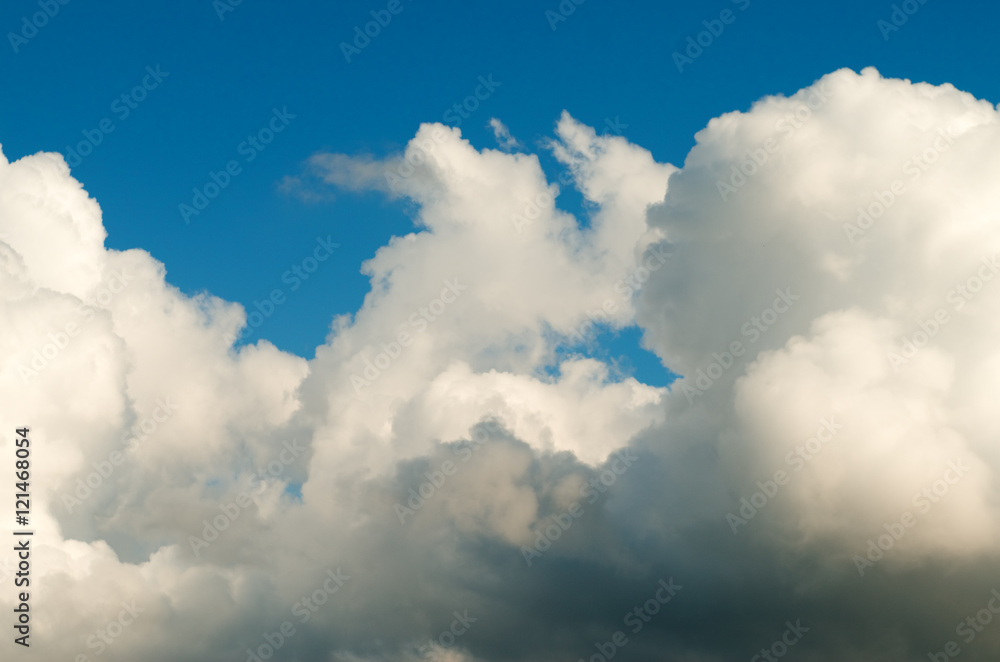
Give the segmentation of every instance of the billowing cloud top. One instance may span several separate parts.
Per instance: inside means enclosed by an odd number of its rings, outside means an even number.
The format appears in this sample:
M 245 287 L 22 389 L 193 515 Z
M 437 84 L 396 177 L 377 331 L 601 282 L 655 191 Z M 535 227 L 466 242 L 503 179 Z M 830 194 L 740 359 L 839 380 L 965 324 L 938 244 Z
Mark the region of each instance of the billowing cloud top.
M 14 428 L 33 426 L 32 660 L 424 660 L 680 659 L 692 661 L 782 657 L 792 646 L 800 660 L 918 660 L 952 647 L 982 660 L 1000 655 L 1000 599 L 998 506 L 1000 350 L 999 126 L 996 108 L 954 88 L 886 79 L 868 70 L 834 72 L 791 97 L 771 97 L 708 122 L 680 170 L 619 136 L 600 135 L 564 113 L 548 148 L 566 169 L 553 181 L 497 120 L 501 150 L 475 149 L 453 128 L 423 124 L 403 154 L 383 159 L 318 153 L 303 177 L 345 189 L 373 188 L 415 203 L 419 230 L 393 239 L 362 266 L 372 288 L 358 312 L 333 319 L 327 341 L 309 362 L 264 342 L 233 347 L 248 318 L 242 306 L 207 295 L 187 297 L 165 281 L 165 267 L 143 250 L 107 251 L 100 210 L 54 153 L 0 162 L 0 419 L 4 457 L 13 457 Z M 644 384 L 597 360 L 556 350 L 635 323 L 664 366 L 683 377 L 665 389 Z M 558 207 L 560 190 L 573 186 L 592 213 L 583 223 Z M 8 551 L 1 573 L 9 586 L 18 560 Z M 0 607 L 10 615 L 16 596 L 4 589 Z M 331 239 L 319 238 L 316 256 L 329 255 Z M 14 487 L 4 480 L 4 503 L 14 503 Z

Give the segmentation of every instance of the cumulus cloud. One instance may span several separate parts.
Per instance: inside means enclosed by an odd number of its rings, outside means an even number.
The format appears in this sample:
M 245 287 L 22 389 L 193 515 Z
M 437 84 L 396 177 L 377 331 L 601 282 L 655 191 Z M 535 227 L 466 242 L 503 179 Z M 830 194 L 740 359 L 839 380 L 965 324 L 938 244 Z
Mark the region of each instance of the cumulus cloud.
M 360 267 L 372 284 L 360 310 L 332 320 L 327 341 L 309 362 L 262 341 L 233 348 L 247 311 L 208 294 L 188 297 L 165 281 L 165 266 L 144 250 L 108 250 L 99 207 L 53 153 L 0 162 L 0 394 L 5 456 L 15 427 L 32 425 L 35 478 L 34 654 L 38 659 L 177 660 L 508 660 L 591 659 L 623 632 L 622 659 L 720 660 L 757 654 L 799 622 L 805 629 L 794 652 L 805 660 L 918 660 L 955 638 L 955 625 L 987 603 L 999 548 L 995 398 L 1000 375 L 997 205 L 1000 134 L 996 107 L 953 88 L 887 79 L 870 69 L 836 71 L 790 97 L 764 97 L 750 109 L 710 120 L 681 168 L 656 162 L 646 149 L 561 116 L 548 147 L 566 173 L 550 182 L 535 155 L 474 147 L 454 128 L 423 124 L 402 154 L 381 157 L 320 153 L 304 167 L 317 184 L 405 197 L 418 208 L 415 231 L 390 240 Z M 603 329 L 632 326 L 678 380 L 665 389 L 618 376 L 599 360 L 565 352 Z M 591 218 L 579 219 L 559 208 L 559 195 L 569 186 L 581 191 Z M 972 644 L 984 656 L 1000 653 L 1000 630 L 985 629 Z M 128 606 L 135 612 L 110 643 L 102 639 Z M 502 148 L 510 133 L 493 124 Z
M 491 118 L 488 125 L 493 131 L 495 139 L 501 148 L 507 151 L 520 147 L 520 142 L 511 136 L 509 129 L 502 121 L 496 118 Z

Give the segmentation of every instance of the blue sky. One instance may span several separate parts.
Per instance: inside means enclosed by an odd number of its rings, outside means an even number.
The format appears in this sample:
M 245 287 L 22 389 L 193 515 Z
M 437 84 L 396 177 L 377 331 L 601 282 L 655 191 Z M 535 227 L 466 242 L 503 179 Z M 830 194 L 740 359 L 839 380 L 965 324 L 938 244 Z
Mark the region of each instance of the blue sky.
M 113 129 L 72 172 L 101 204 L 110 248 L 143 247 L 167 265 L 169 281 L 188 293 L 204 290 L 251 307 L 282 283 L 282 275 L 312 253 L 317 237 L 329 237 L 341 246 L 254 334 L 307 358 L 322 343 L 333 314 L 356 311 L 369 287 L 359 265 L 391 237 L 411 230 L 410 208 L 374 193 L 333 192 L 333 198 L 308 204 L 279 190 L 278 181 L 301 171 L 301 163 L 317 150 L 382 156 L 403 148 L 421 122 L 454 120 L 447 110 L 474 92 L 482 76 L 500 84 L 461 124 L 462 133 L 479 148 L 496 146 L 487 122 L 497 116 L 532 150 L 537 150 L 563 109 L 600 131 L 617 122 L 626 138 L 651 150 L 656 159 L 681 165 L 697 131 L 714 115 L 745 108 L 766 93 L 791 93 L 835 68 L 875 66 L 885 76 L 951 83 L 984 99 L 1000 99 L 995 67 L 997 7 L 983 3 L 926 2 L 885 40 L 877 21 L 890 18 L 893 3 L 843 2 L 835 5 L 751 0 L 685 3 L 585 1 L 553 29 L 548 11 L 558 11 L 559 2 L 438 3 L 406 0 L 382 31 L 348 63 L 340 46 L 388 2 L 275 2 L 247 0 L 223 13 L 210 1 L 94 2 L 71 0 L 27 41 L 5 39 L 3 58 L 4 103 L 0 107 L 0 141 L 9 160 L 42 150 L 66 153 L 109 118 Z M 637 348 L 639 333 L 627 332 L 603 346 L 649 383 L 664 384 L 666 375 L 653 356 Z M 186 225 L 177 208 L 232 159 L 242 167 L 216 199 Z M 679 73 L 672 56 L 725 10 L 733 12 L 722 33 Z M 21 33 L 23 17 L 39 11 L 36 1 L 13 0 L 0 9 L 3 32 Z M 268 125 L 275 109 L 288 109 L 287 125 L 261 152 L 243 141 Z M 151 90 L 125 114 L 122 96 L 144 81 Z M 568 194 L 559 203 L 578 213 L 577 197 Z M 542 163 L 553 177 L 559 168 L 545 157 Z M 147 67 L 164 73 L 151 79 Z

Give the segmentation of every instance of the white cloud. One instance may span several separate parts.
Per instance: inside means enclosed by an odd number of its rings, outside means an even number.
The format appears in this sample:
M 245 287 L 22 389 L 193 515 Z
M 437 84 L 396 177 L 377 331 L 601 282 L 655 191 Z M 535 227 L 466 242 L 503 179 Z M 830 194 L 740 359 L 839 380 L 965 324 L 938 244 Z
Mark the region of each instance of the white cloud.
M 855 573 L 851 559 L 958 460 L 969 469 L 881 562 L 893 595 L 945 591 L 931 573 L 915 579 L 905 572 L 951 564 L 975 579 L 979 561 L 997 553 L 996 418 L 1000 292 L 989 264 L 1000 248 L 995 217 L 1000 134 L 995 108 L 953 88 L 883 79 L 872 69 L 836 72 L 790 98 L 772 97 L 708 123 L 680 171 L 620 137 L 603 137 L 564 113 L 549 147 L 573 178 L 549 182 L 536 155 L 475 148 L 455 129 L 424 124 L 402 154 L 383 159 L 318 153 L 306 171 L 343 189 L 375 189 L 408 198 L 419 207 L 418 229 L 383 246 L 362 267 L 373 287 L 355 315 L 334 320 L 328 340 L 309 362 L 262 341 L 234 350 L 229 341 L 246 321 L 243 307 L 206 295 L 189 298 L 165 281 L 165 267 L 143 250 L 107 251 L 99 209 L 55 154 L 0 162 L 0 399 L 3 430 L 33 424 L 37 539 L 36 649 L 42 659 L 73 658 L 129 599 L 146 610 L 101 657 L 108 660 L 241 659 L 321 585 L 326 570 L 342 567 L 352 579 L 288 639 L 285 659 L 413 659 L 413 643 L 435 638 L 463 608 L 480 618 L 456 648 L 434 648 L 432 659 L 548 658 L 584 654 L 595 626 L 616 628 L 621 606 L 645 596 L 662 572 L 692 583 L 677 601 L 714 624 L 739 612 L 746 632 L 794 604 L 839 627 L 859 609 L 840 578 Z M 639 322 L 649 347 L 684 378 L 669 390 L 609 377 L 608 366 L 590 358 L 557 359 L 556 347 L 600 310 L 612 328 Z M 663 619 L 643 631 L 649 645 L 718 657 L 726 650 L 702 625 Z M 724 516 L 780 468 L 792 478 L 735 538 Z M 585 512 L 535 565 L 525 567 L 519 548 L 578 501 Z M 786 457 L 831 415 L 844 425 L 832 440 L 798 472 Z M 630 444 L 641 459 L 594 497 L 609 453 Z M 861 659 L 882 635 L 835 628 L 841 658 Z M 920 642 L 917 626 L 884 609 L 863 611 L 899 641 Z M 595 212 L 586 226 L 558 207 L 559 191 L 576 185 Z M 427 481 L 438 481 L 411 520 L 400 525 L 393 507 Z M 196 556 L 190 542 L 220 517 L 227 526 Z M 64 502 L 97 471 L 99 482 L 71 513 Z M 474 454 L 467 452 L 491 415 L 502 424 Z M 576 608 L 557 614 L 537 598 L 555 591 Z M 645 284 L 635 299 L 616 285 L 640 273 Z M 858 236 L 859 207 L 877 217 Z M 446 478 L 429 478 L 448 460 L 458 468 Z M 672 256 L 642 267 L 651 247 Z M 759 603 L 757 582 L 770 583 L 767 603 Z M 301 501 L 284 491 L 301 483 Z M 236 507 L 242 492 L 256 503 Z M 804 566 L 781 566 L 791 554 Z
M 493 131 L 496 140 L 501 149 L 508 151 L 521 147 L 520 142 L 511 136 L 509 129 L 503 122 L 496 118 L 491 118 L 488 124 Z

